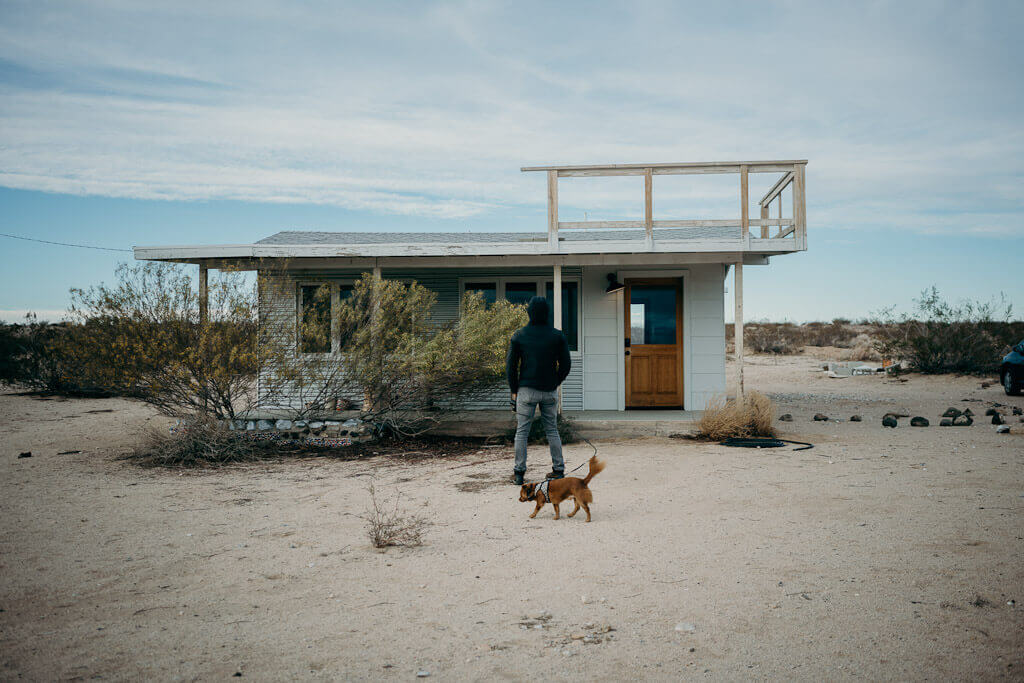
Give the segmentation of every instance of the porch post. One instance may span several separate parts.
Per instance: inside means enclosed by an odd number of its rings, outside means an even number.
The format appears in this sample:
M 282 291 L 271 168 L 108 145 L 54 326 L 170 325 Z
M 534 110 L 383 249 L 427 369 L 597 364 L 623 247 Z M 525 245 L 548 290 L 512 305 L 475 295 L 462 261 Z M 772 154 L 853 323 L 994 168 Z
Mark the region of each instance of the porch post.
M 554 298 L 553 315 L 553 324 L 556 329 L 562 330 L 562 279 L 561 264 L 556 263 L 553 267 L 553 294 Z M 562 410 L 562 389 L 560 385 L 558 388 L 558 410 L 560 414 Z
M 201 324 L 208 322 L 208 270 L 206 264 L 199 264 L 199 320 Z
M 734 266 L 735 334 L 735 355 L 737 366 L 738 387 L 737 398 L 742 398 L 744 394 L 744 374 L 743 299 L 743 264 L 741 258 Z

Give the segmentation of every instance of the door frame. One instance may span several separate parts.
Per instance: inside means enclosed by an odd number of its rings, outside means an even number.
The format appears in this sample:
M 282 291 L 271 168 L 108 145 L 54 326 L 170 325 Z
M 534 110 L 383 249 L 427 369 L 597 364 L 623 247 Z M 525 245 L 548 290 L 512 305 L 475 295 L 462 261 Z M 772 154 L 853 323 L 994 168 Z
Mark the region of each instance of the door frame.
M 684 275 L 667 275 L 657 271 L 648 273 L 632 273 L 620 280 L 625 286 L 623 291 L 621 311 L 622 319 L 622 356 L 624 383 L 623 409 L 633 410 L 654 409 L 683 409 L 687 403 L 686 396 L 687 383 L 686 378 L 687 365 L 685 361 L 684 351 L 688 325 L 685 317 L 686 307 L 684 303 L 685 288 L 684 283 Z M 626 347 L 625 340 L 631 335 L 629 311 L 630 297 L 631 286 L 636 285 L 674 285 L 676 289 L 676 361 L 678 393 L 680 400 L 679 406 L 629 406 L 631 389 L 630 374 L 631 363 L 626 362 L 626 352 L 630 347 Z

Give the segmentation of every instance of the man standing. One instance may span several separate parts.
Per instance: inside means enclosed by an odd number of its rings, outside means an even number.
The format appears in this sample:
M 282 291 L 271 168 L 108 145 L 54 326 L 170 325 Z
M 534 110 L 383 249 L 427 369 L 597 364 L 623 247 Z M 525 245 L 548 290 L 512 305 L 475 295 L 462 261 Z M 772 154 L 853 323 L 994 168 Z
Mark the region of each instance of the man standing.
M 528 303 L 529 324 L 513 333 L 507 357 L 506 371 L 511 393 L 513 407 L 517 415 L 515 446 L 514 483 L 522 486 L 527 462 L 527 443 L 537 406 L 540 405 L 541 417 L 550 448 L 553 469 L 547 478 L 556 479 L 564 476 L 564 463 L 557 425 L 558 402 L 557 389 L 569 373 L 571 364 L 568 345 L 565 335 L 549 322 L 549 304 L 545 297 L 534 296 Z

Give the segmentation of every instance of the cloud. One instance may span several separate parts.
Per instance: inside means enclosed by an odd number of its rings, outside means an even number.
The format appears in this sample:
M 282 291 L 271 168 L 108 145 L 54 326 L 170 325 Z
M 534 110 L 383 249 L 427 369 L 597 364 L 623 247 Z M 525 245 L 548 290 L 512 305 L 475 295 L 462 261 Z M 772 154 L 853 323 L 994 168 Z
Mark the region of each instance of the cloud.
M 1008 27 L 1022 12 L 1017 6 L 959 5 L 930 12 L 931 5 L 740 5 L 682 10 L 670 4 L 575 5 L 463 3 L 343 6 L 327 3 L 177 3 L 170 9 L 125 3 L 9 3 L 0 30 L 0 185 L 73 194 L 153 199 L 294 202 L 445 220 L 498 216 L 544 205 L 542 175 L 519 173 L 519 166 L 536 164 L 808 157 L 808 212 L 814 229 L 899 226 L 920 233 L 1024 234 L 1020 181 L 1023 161 L 1021 58 Z M 629 184 L 581 183 L 566 191 L 566 213 L 631 214 L 639 209 Z M 736 196 L 694 180 L 690 190 L 678 182 L 659 195 L 658 211 L 734 215 Z

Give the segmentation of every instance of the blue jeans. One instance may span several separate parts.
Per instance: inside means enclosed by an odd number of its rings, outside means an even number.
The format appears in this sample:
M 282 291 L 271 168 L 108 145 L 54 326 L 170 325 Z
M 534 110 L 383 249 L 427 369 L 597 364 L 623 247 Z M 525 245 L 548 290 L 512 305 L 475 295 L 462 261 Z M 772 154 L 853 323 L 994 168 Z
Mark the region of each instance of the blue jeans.
M 525 473 L 527 465 L 527 443 L 536 411 L 536 406 L 540 405 L 541 418 L 549 444 L 553 469 L 557 471 L 564 471 L 564 462 L 562 454 L 562 446 L 557 428 L 557 391 L 542 391 L 528 387 L 519 387 L 516 404 L 517 424 L 515 440 L 515 459 L 514 470 L 518 473 Z

